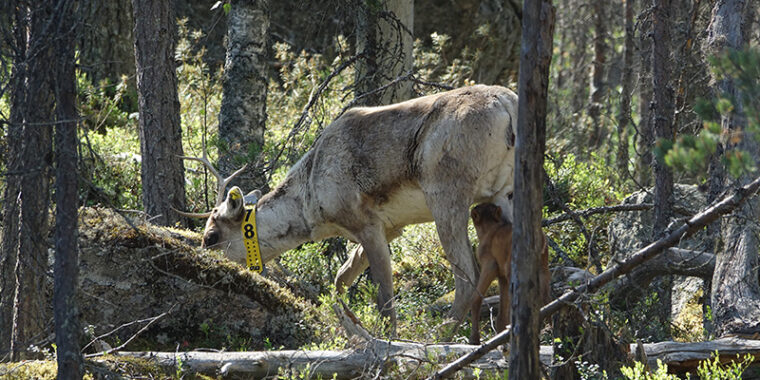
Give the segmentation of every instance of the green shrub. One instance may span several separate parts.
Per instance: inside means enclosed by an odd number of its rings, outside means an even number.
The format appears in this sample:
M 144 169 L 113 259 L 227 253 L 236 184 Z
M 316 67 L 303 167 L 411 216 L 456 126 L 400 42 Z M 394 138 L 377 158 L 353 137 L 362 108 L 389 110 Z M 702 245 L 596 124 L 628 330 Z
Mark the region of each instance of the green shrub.
M 629 380 L 679 380 L 678 376 L 672 374 L 668 374 L 667 369 L 667 365 L 663 363 L 658 358 L 658 369 L 654 372 L 648 371 L 642 362 L 635 362 L 633 367 L 629 367 L 625 366 L 621 368 L 621 373 Z
M 700 101 L 695 109 L 705 121 L 703 130 L 697 135 L 682 135 L 676 141 L 666 140 L 658 141 L 655 153 L 663 157 L 666 163 L 676 169 L 698 175 L 702 181 L 706 180 L 707 166 L 719 143 L 730 146 L 721 156 L 721 161 L 727 171 L 735 178 L 757 170 L 755 161 L 743 145 L 743 139 L 753 138 L 755 144 L 760 142 L 760 50 L 755 48 L 747 50 L 731 50 L 717 56 L 710 58 L 711 68 L 718 81 L 731 80 L 737 92 L 720 94 L 714 99 Z M 743 130 L 729 130 L 725 124 L 726 119 L 732 119 L 732 123 L 747 123 Z
M 751 354 L 747 354 L 741 359 L 737 353 L 736 358 L 737 359 L 725 364 L 722 364 L 717 350 L 710 359 L 705 360 L 700 363 L 697 369 L 697 374 L 701 380 L 741 380 L 744 372 L 754 360 L 754 358 Z

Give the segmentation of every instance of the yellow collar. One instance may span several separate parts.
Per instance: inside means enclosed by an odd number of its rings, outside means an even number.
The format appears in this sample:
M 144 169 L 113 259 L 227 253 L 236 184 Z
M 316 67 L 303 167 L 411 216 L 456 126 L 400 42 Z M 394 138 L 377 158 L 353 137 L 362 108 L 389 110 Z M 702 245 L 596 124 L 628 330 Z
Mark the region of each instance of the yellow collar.
M 264 266 L 261 257 L 256 226 L 256 208 L 254 204 L 252 207 L 246 207 L 244 220 L 241 226 L 241 231 L 243 236 L 244 244 L 246 248 L 246 265 L 248 269 L 260 273 L 263 271 Z

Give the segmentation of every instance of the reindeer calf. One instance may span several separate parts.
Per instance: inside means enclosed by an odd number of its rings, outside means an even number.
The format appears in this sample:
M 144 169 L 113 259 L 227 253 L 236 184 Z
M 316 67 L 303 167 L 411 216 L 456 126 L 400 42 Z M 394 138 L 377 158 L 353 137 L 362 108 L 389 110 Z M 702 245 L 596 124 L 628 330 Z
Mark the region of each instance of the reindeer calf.
M 501 208 L 491 203 L 484 203 L 477 206 L 470 212 L 479 240 L 477 254 L 480 264 L 480 272 L 476 290 L 472 298 L 471 307 L 471 332 L 469 340 L 470 344 L 480 345 L 480 309 L 484 295 L 494 278 L 498 278 L 500 299 L 499 306 L 499 312 L 495 326 L 497 332 L 504 330 L 510 318 L 510 288 L 511 264 L 512 224 L 502 218 Z M 548 267 L 548 248 L 545 235 L 544 235 L 539 278 L 541 300 L 543 305 L 550 301 L 550 281 L 551 277 Z

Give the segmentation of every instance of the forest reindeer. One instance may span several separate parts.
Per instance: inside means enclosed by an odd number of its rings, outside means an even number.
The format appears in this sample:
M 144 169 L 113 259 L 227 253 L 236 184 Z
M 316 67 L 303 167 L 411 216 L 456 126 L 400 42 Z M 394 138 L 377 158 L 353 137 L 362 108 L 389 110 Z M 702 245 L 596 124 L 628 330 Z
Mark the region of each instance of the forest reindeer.
M 399 235 L 405 225 L 434 221 L 441 243 L 455 275 L 455 298 L 450 315 L 458 321 L 464 318 L 477 276 L 477 269 L 467 234 L 468 210 L 473 203 L 490 201 L 512 210 L 508 194 L 513 191 L 514 147 L 517 116 L 517 95 L 504 87 L 478 85 L 423 97 L 388 106 L 350 109 L 324 129 L 310 150 L 291 168 L 283 182 L 259 200 L 256 206 L 256 220 L 261 256 L 264 263 L 305 242 L 340 236 L 361 244 L 341 267 L 335 280 L 338 290 L 349 285 L 369 266 L 371 278 L 378 286 L 377 302 L 380 310 L 395 323 L 391 261 L 388 243 Z M 245 207 L 235 186 L 208 215 L 202 246 L 222 248 L 231 260 L 245 262 L 246 253 L 240 229 Z
M 480 311 L 483 297 L 494 278 L 498 278 L 499 290 L 499 310 L 495 327 L 496 333 L 504 330 L 509 321 L 510 315 L 510 296 L 512 244 L 512 223 L 503 218 L 501 208 L 493 203 L 483 203 L 472 209 L 471 216 L 479 241 L 477 255 L 480 265 L 480 273 L 475 293 L 473 295 L 471 305 L 471 331 L 469 343 L 475 345 L 480 345 Z M 548 249 L 546 237 L 544 234 L 541 258 L 541 268 L 539 274 L 539 292 L 541 300 L 543 306 L 551 300 L 550 287 L 551 277 L 548 266 Z

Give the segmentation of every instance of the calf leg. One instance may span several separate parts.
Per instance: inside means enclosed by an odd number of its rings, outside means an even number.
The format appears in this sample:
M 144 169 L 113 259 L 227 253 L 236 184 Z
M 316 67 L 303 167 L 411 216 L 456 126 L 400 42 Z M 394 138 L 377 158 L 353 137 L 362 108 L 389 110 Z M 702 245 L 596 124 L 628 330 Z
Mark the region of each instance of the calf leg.
M 496 333 L 503 331 L 510 320 L 510 299 L 509 278 L 499 275 L 499 290 L 500 294 L 499 313 L 496 324 Z
M 476 345 L 480 344 L 480 311 L 483 298 L 490 284 L 498 274 L 498 269 L 497 264 L 490 256 L 481 258 L 481 270 L 476 289 L 473 295 L 471 305 L 471 331 L 469 341 L 470 344 Z

